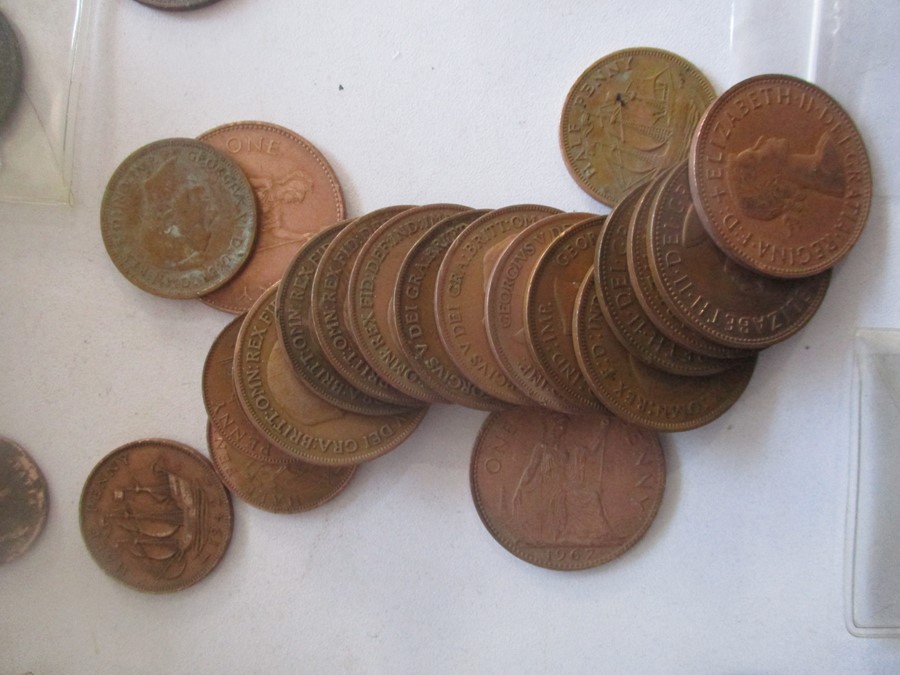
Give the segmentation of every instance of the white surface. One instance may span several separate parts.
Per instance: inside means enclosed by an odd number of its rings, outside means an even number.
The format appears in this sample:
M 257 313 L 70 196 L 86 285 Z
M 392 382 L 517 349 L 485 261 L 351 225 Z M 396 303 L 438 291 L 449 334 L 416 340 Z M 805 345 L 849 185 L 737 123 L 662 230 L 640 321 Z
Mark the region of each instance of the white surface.
M 537 569 L 506 553 L 482 527 L 468 494 L 468 456 L 484 414 L 436 405 L 408 443 L 362 469 L 346 493 L 317 511 L 292 517 L 266 514 L 235 500 L 235 533 L 228 555 L 210 577 L 185 592 L 162 597 L 139 594 L 107 577 L 91 560 L 78 533 L 78 501 L 86 474 L 107 451 L 136 438 L 163 435 L 203 449 L 205 419 L 199 377 L 208 346 L 230 317 L 199 303 L 157 299 L 130 285 L 114 268 L 101 243 L 98 212 L 105 182 L 122 158 L 144 143 L 168 136 L 194 136 L 223 122 L 264 119 L 295 129 L 323 150 L 340 176 L 351 216 L 394 203 L 460 202 L 479 207 L 538 201 L 569 210 L 602 210 L 568 176 L 557 145 L 560 108 L 570 85 L 597 58 L 622 47 L 652 45 L 678 52 L 699 66 L 721 92 L 744 70 L 753 46 L 779 69 L 805 76 L 812 43 L 808 32 L 785 40 L 776 29 L 731 35 L 732 16 L 747 17 L 747 4 L 627 2 L 440 2 L 228 0 L 190 14 L 159 13 L 129 0 L 97 2 L 80 106 L 73 208 L 0 205 L 0 307 L 0 431 L 27 447 L 45 471 L 53 495 L 48 527 L 29 555 L 0 569 L 0 673 L 302 672 L 307 673 L 536 672 L 898 672 L 900 641 L 853 638 L 843 626 L 842 581 L 852 335 L 856 325 L 896 327 L 900 245 L 889 218 L 897 206 L 896 86 L 886 88 L 898 59 L 888 33 L 897 28 L 897 10 L 856 2 L 866 31 L 844 40 L 832 92 L 854 115 L 868 142 L 877 188 L 867 231 L 835 275 L 821 312 L 797 337 L 764 353 L 747 392 L 726 416 L 700 430 L 664 437 L 670 477 L 660 514 L 646 537 L 628 555 L 595 570 L 568 574 Z M 773 13 L 774 28 L 797 19 Z

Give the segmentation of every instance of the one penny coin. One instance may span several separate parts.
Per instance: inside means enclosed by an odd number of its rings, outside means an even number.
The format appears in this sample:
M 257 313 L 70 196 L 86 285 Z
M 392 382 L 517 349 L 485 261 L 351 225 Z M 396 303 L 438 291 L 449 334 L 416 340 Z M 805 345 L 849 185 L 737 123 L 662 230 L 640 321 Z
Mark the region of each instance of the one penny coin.
M 665 483 L 665 461 L 657 434 L 605 414 L 570 416 L 545 410 L 518 408 L 490 415 L 484 423 L 475 444 L 470 467 L 471 488 L 477 511 L 490 534 L 512 554 L 534 565 L 557 570 L 574 570 L 596 567 L 625 553 L 645 534 L 660 507 Z
M 21 95 L 23 76 L 23 68 L 22 57 L 15 31 L 6 17 L 0 11 L 0 127 L 2 127 L 14 110 Z
M 762 274 L 790 278 L 810 276 L 830 268 L 847 254 L 859 237 L 867 218 L 871 201 L 872 179 L 867 153 L 860 135 L 848 114 L 825 91 L 803 80 L 785 75 L 762 75 L 742 81 L 721 95 L 706 112 L 697 129 L 690 153 L 690 185 L 700 219 L 717 245 L 737 262 Z
M 560 129 L 560 141 L 566 166 L 579 185 L 595 199 L 613 207 L 630 190 L 659 171 L 686 158 L 694 128 L 703 112 L 715 97 L 715 92 L 705 76 L 693 65 L 681 57 L 661 49 L 635 48 L 614 52 L 592 64 L 573 85 L 564 103 Z
M 259 295 L 280 279 L 287 265 L 299 249 L 315 232 L 344 218 L 344 201 L 340 185 L 334 171 L 320 151 L 306 139 L 290 130 L 274 124 L 250 121 L 227 124 L 208 131 L 199 138 L 233 159 L 248 178 L 256 198 L 259 220 L 257 237 L 247 264 L 224 286 L 200 298 L 207 304 L 232 313 L 246 312 Z
M 238 166 L 230 159 L 210 146 L 197 140 L 176 138 L 154 142 L 135 151 L 122 162 L 108 182 L 101 206 L 101 229 L 105 246 L 116 267 L 132 283 L 150 293 L 169 298 L 194 298 L 220 287 L 233 277 L 249 257 L 256 232 L 256 205 L 250 184 Z
M 92 557 L 106 573 L 136 589 L 149 592 L 169 592 L 181 590 L 201 580 L 219 563 L 227 548 L 232 532 L 232 509 L 228 493 L 208 460 L 191 448 L 170 440 L 151 439 L 132 442 L 113 451 L 99 462 L 86 480 L 80 501 L 80 520 L 82 536 Z
M 46 522 L 49 505 L 46 481 L 39 467 L 24 449 L 9 439 L 0 437 L 0 564 L 8 563 L 19 558 L 29 550 L 42 531 Z

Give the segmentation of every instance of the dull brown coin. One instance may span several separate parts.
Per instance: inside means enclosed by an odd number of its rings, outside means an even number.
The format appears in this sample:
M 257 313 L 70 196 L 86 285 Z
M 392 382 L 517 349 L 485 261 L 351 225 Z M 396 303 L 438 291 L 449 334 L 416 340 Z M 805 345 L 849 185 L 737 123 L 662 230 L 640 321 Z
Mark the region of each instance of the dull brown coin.
M 806 325 L 822 302 L 830 280 L 830 269 L 807 278 L 779 279 L 764 276 L 746 269 L 724 254 L 707 234 L 692 203 L 688 180 L 688 169 L 685 161 L 665 180 L 655 207 L 647 237 L 648 258 L 655 283 L 665 301 L 677 316 L 710 339 L 732 347 L 761 349 L 786 339 Z
M 493 537 L 512 554 L 534 565 L 559 570 L 574 570 L 595 567 L 622 555 L 644 535 L 659 509 L 665 485 L 665 461 L 657 434 L 627 423 L 609 414 L 596 414 L 572 416 L 544 410 L 520 408 L 489 415 L 475 443 L 470 466 L 471 489 L 478 514 Z
M 729 257 L 762 274 L 788 278 L 811 276 L 830 268 L 847 254 L 859 237 L 867 220 L 873 181 L 864 142 L 850 117 L 826 92 L 812 84 L 787 75 L 761 75 L 742 81 L 721 95 L 709 108 L 698 126 L 690 154 L 690 182 L 696 208 L 710 236 Z
M 484 318 L 486 290 L 490 274 L 497 259 L 516 234 L 543 217 L 559 213 L 558 209 L 537 205 L 515 205 L 491 211 L 473 222 L 462 231 L 447 251 L 439 269 L 435 294 L 435 313 L 440 338 L 450 357 L 466 378 L 493 397 L 516 405 L 535 405 L 533 401 L 516 387 L 500 367 L 490 347 Z
M 405 411 L 404 407 L 384 402 L 367 395 L 348 382 L 325 357 L 321 346 L 312 326 L 312 284 L 314 276 L 325 250 L 334 238 L 350 221 L 343 221 L 316 234 L 300 249 L 284 273 L 276 298 L 276 318 L 280 338 L 296 375 L 316 394 L 333 405 L 347 411 L 371 415 L 393 414 Z
M 13 441 L 0 436 L 0 564 L 5 564 L 19 558 L 29 550 L 42 531 L 47 519 L 49 504 L 46 481 L 39 467 L 25 450 Z
M 716 96 L 712 86 L 701 72 L 682 57 L 660 49 L 634 48 L 614 52 L 592 64 L 573 85 L 564 103 L 560 128 L 560 141 L 566 166 L 581 188 L 600 201 L 613 207 L 627 192 L 659 171 L 686 158 L 694 128 L 703 112 Z
M 617 416 L 634 424 L 658 431 L 674 432 L 697 428 L 719 417 L 733 405 L 744 391 L 754 370 L 756 357 L 734 362 L 732 368 L 707 376 L 685 376 L 668 373 L 648 365 L 628 351 L 610 328 L 598 298 L 593 274 L 585 278 L 580 290 L 573 319 L 573 332 L 577 356 L 586 380 L 598 399 Z
M 178 11 L 183 11 L 197 9 L 210 5 L 219 0 L 136 0 L 140 3 L 158 9 Z
M 434 225 L 445 218 L 470 209 L 464 206 L 452 204 L 432 204 L 409 209 L 393 217 L 376 230 L 362 246 L 353 267 L 348 288 L 348 323 L 361 353 L 378 375 L 391 386 L 411 397 L 429 403 L 442 402 L 441 398 L 419 376 L 401 350 L 394 324 L 393 329 L 389 318 L 394 314 L 394 291 L 400 267 L 413 245 Z
M 577 412 L 547 379 L 534 359 L 526 340 L 525 303 L 530 275 L 540 256 L 557 236 L 579 222 L 595 217 L 588 213 L 562 213 L 542 218 L 520 232 L 503 251 L 490 274 L 486 296 L 485 319 L 489 343 L 494 355 L 504 372 L 520 390 L 541 406 L 565 412 Z
M 106 573 L 136 589 L 149 592 L 171 592 L 181 590 L 201 580 L 218 564 L 227 549 L 232 533 L 232 510 L 228 493 L 208 460 L 188 446 L 166 439 L 149 439 L 132 442 L 116 449 L 101 460 L 87 478 L 81 495 L 80 518 L 82 536 L 94 560 Z
M 327 465 L 349 465 L 371 460 L 395 448 L 413 432 L 428 411 L 426 406 L 402 414 L 371 416 L 345 411 L 318 397 L 297 378 L 277 334 L 275 314 L 276 286 L 259 298 L 241 326 L 235 350 L 234 378 L 239 400 L 251 421 L 264 436 L 277 446 L 295 457 L 314 464 Z
M 597 239 L 605 221 L 605 216 L 595 216 L 570 227 L 551 242 L 536 262 L 529 278 L 524 310 L 527 344 L 534 360 L 560 397 L 568 403 L 568 412 L 605 412 L 605 408 L 594 395 L 584 379 L 575 354 L 572 332 L 572 319 L 577 293 L 585 274 L 592 269 Z
M 374 211 L 356 219 L 337 234 L 323 254 L 313 279 L 312 294 L 312 325 L 326 358 L 346 380 L 359 390 L 376 399 L 399 406 L 421 406 L 422 402 L 397 390 L 382 379 L 363 356 L 350 328 L 348 298 L 349 282 L 353 267 L 362 247 L 379 226 L 413 206 L 393 206 Z
M 288 463 L 275 465 L 250 458 L 231 447 L 212 425 L 207 425 L 207 439 L 211 457 L 217 472 L 224 483 L 234 494 L 247 503 L 260 509 L 274 513 L 298 513 L 314 509 L 335 497 L 348 485 L 356 470 L 356 466 L 336 467 L 315 465 L 295 460 Z
M 504 410 L 509 404 L 493 397 L 477 387 L 465 377 L 449 356 L 439 337 L 434 302 L 438 271 L 448 248 L 467 225 L 486 214 L 488 210 L 470 210 L 447 218 L 437 223 L 410 249 L 399 270 L 394 292 L 393 318 L 400 349 L 425 383 L 445 400 L 461 405 L 482 410 Z
M 220 287 L 234 276 L 250 255 L 257 225 L 255 200 L 248 180 L 232 160 L 210 146 L 197 140 L 175 138 L 153 142 L 135 151 L 120 164 L 108 182 L 101 206 L 101 228 L 104 244 L 114 264 L 127 279 L 143 290 L 163 297 L 181 299 L 198 297 Z
M 281 126 L 264 122 L 249 121 L 227 124 L 208 131 L 199 138 L 233 159 L 249 179 L 258 205 L 258 234 L 248 263 L 224 286 L 200 298 L 205 303 L 233 314 L 247 311 L 259 295 L 280 279 L 286 267 L 301 246 L 316 232 L 344 218 L 344 201 L 340 185 L 334 171 L 320 151 L 305 138 Z

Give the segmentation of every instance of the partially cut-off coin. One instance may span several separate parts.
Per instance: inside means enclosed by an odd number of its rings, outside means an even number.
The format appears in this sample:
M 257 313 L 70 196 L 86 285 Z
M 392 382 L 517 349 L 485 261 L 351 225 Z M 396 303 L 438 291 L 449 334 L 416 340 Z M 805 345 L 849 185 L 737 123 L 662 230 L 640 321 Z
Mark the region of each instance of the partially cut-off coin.
M 7 18 L 0 11 L 0 129 L 5 123 L 15 108 L 21 95 L 23 79 L 23 66 L 22 57 L 15 31 Z
M 11 440 L 0 437 L 0 564 L 8 563 L 19 558 L 29 550 L 42 531 L 48 515 L 48 493 L 46 481 L 39 467 L 23 448 Z
M 136 0 L 141 4 L 158 9 L 177 11 L 183 11 L 197 9 L 210 5 L 219 0 Z

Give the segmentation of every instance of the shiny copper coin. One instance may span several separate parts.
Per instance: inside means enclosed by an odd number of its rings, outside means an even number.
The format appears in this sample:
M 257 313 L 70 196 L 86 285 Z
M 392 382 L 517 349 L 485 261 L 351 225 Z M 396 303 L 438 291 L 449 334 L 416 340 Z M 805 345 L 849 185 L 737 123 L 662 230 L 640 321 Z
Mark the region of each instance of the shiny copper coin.
M 312 284 L 315 272 L 327 247 L 335 237 L 350 221 L 343 221 L 316 234 L 302 247 L 288 266 L 280 283 L 276 299 L 276 314 L 278 331 L 283 346 L 296 374 L 304 384 L 320 397 L 343 410 L 370 415 L 393 414 L 405 411 L 404 407 L 384 402 L 367 395 L 348 382 L 325 357 L 321 346 L 312 326 Z
M 256 205 L 249 182 L 240 169 L 231 159 L 201 141 L 175 138 L 154 142 L 135 151 L 122 162 L 108 182 L 101 206 L 101 229 L 105 246 L 116 267 L 128 280 L 145 291 L 168 298 L 193 298 L 210 292 L 226 283 L 248 259 L 256 233 Z
M 275 465 L 253 459 L 236 451 L 209 423 L 207 429 L 208 448 L 216 470 L 223 482 L 234 494 L 247 503 L 260 509 L 274 513 L 296 513 L 314 509 L 332 499 L 348 485 L 356 470 L 356 466 L 339 467 L 319 466 L 295 460 L 288 463 Z
M 638 359 L 622 345 L 607 321 L 598 298 L 593 275 L 587 275 L 580 289 L 573 318 L 573 329 L 576 353 L 586 380 L 598 399 L 617 416 L 634 424 L 658 431 L 674 432 L 697 428 L 719 417 L 735 403 L 746 387 L 754 370 L 756 358 L 735 361 L 733 367 L 722 372 L 706 376 L 685 376 L 668 373 L 648 365 Z
M 22 57 L 15 31 L 6 17 L 0 11 L 0 128 L 11 115 L 16 106 L 21 95 L 23 78 L 23 68 Z
M 140 3 L 158 9 L 180 11 L 198 9 L 213 4 L 219 0 L 136 0 Z
M 665 484 L 665 461 L 657 434 L 637 427 L 606 414 L 570 416 L 544 410 L 519 408 L 489 415 L 476 441 L 470 465 L 472 496 L 481 519 L 492 536 L 512 554 L 534 565 L 557 570 L 574 570 L 595 567 L 622 555 L 646 533 L 660 506 Z
M 226 285 L 201 298 L 202 302 L 234 314 L 247 311 L 259 295 L 280 279 L 286 267 L 301 246 L 316 232 L 344 218 L 344 201 L 340 185 L 334 171 L 320 151 L 306 139 L 287 129 L 271 123 L 250 121 L 227 124 L 208 131 L 199 138 L 233 159 L 249 179 L 258 205 L 258 235 L 248 262 Z
M 435 312 L 440 337 L 450 357 L 466 378 L 493 397 L 516 405 L 531 405 L 535 403 L 515 386 L 499 365 L 490 347 L 484 317 L 487 284 L 496 260 L 516 234 L 541 218 L 558 213 L 558 209 L 536 205 L 515 205 L 492 211 L 473 222 L 461 232 L 448 250 L 440 266 L 435 293 Z
M 312 325 L 326 358 L 346 380 L 359 390 L 378 400 L 400 406 L 417 406 L 423 403 L 397 390 L 382 379 L 363 356 L 350 328 L 348 300 L 348 289 L 353 266 L 363 245 L 378 228 L 393 217 L 412 207 L 408 206 L 395 206 L 376 210 L 354 220 L 337 235 L 323 254 L 313 279 L 312 294 Z
M 489 395 L 469 381 L 451 359 L 439 337 L 434 302 L 438 271 L 448 248 L 467 225 L 489 212 L 485 210 L 470 210 L 447 218 L 437 223 L 412 247 L 401 265 L 394 290 L 393 317 L 399 347 L 411 366 L 428 386 L 446 401 L 481 410 L 498 410 L 507 408 L 508 404 Z
M 396 389 L 418 400 L 433 403 L 443 400 L 419 376 L 400 348 L 395 326 L 391 325 L 390 319 L 394 312 L 394 291 L 400 267 L 412 247 L 433 225 L 447 217 L 468 210 L 468 207 L 451 204 L 433 204 L 409 209 L 393 217 L 376 230 L 362 246 L 355 262 L 348 287 L 348 322 L 357 344 L 364 357 L 380 377 Z
M 39 467 L 23 448 L 9 439 L 0 437 L 0 565 L 17 559 L 28 551 L 41 533 L 46 522 L 49 506 L 46 481 Z
M 540 256 L 556 237 L 576 223 L 595 217 L 587 213 L 561 213 L 541 219 L 521 231 L 508 245 L 498 259 L 489 277 L 485 309 L 485 320 L 489 342 L 494 355 L 504 372 L 520 390 L 541 406 L 565 412 L 575 412 L 564 396 L 558 394 L 535 361 L 527 342 L 525 320 L 525 303 L 530 275 Z
M 106 573 L 136 589 L 149 592 L 173 592 L 189 587 L 203 578 L 218 564 L 227 549 L 232 534 L 232 510 L 228 493 L 207 459 L 189 447 L 170 440 L 150 439 L 132 442 L 116 449 L 100 461 L 85 481 L 80 504 L 80 520 L 82 536 L 94 560 Z
M 239 400 L 251 421 L 264 436 L 277 446 L 295 457 L 314 464 L 327 465 L 350 465 L 373 459 L 396 447 L 412 433 L 424 417 L 428 408 L 414 409 L 403 414 L 372 416 L 344 411 L 318 397 L 297 378 L 277 334 L 275 314 L 276 286 L 259 298 L 241 326 L 235 350 L 234 378 Z
M 705 109 L 715 97 L 714 90 L 703 74 L 682 57 L 660 49 L 636 48 L 614 52 L 592 64 L 573 85 L 564 103 L 560 129 L 560 141 L 567 168 L 581 187 L 596 199 L 613 207 L 630 190 L 659 171 L 686 158 L 693 130 Z
M 774 279 L 748 270 L 727 257 L 706 233 L 693 206 L 688 181 L 688 171 L 686 161 L 666 179 L 655 207 L 647 237 L 648 257 L 655 282 L 664 300 L 676 315 L 709 338 L 729 346 L 760 349 L 784 340 L 800 330 L 812 317 L 824 298 L 830 279 L 830 270 L 812 277 L 793 279 Z
M 697 129 L 690 155 L 690 186 L 700 218 L 713 240 L 729 257 L 762 274 L 787 278 L 811 276 L 830 268 L 847 254 L 859 237 L 866 222 L 871 201 L 872 179 L 867 153 L 860 135 L 848 114 L 825 91 L 803 80 L 785 75 L 762 75 L 742 81 L 721 95 L 706 112 Z
M 592 269 L 597 239 L 605 221 L 605 217 L 597 216 L 572 226 L 554 240 L 539 257 L 529 278 L 524 310 L 527 343 L 533 358 L 555 390 L 568 404 L 568 412 L 606 412 L 604 408 L 588 386 L 579 367 L 573 344 L 572 319 L 577 293 L 585 274 Z

